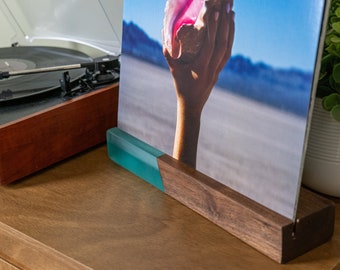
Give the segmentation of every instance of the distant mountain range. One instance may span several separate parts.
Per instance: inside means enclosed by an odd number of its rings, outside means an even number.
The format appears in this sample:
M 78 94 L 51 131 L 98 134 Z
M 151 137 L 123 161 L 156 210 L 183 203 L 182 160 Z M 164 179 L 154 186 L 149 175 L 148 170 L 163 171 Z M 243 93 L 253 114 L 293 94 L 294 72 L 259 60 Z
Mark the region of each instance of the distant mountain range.
M 296 69 L 276 69 L 264 63 L 254 63 L 248 58 L 241 55 L 236 55 L 231 57 L 219 76 L 218 85 L 227 91 L 231 91 L 238 94 L 281 109 L 301 116 L 307 116 L 309 105 L 309 96 L 313 79 L 313 74 Z M 149 37 L 143 29 L 133 22 L 129 22 L 123 21 L 123 33 L 122 52 L 159 66 L 168 69 L 167 64 L 162 52 L 162 45 L 157 41 Z

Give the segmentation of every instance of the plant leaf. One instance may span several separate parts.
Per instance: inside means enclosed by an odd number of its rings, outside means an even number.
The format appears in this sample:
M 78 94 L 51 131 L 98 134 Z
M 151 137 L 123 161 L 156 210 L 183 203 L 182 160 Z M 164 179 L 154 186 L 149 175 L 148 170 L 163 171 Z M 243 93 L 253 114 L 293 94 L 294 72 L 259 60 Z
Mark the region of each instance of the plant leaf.
M 333 43 L 329 45 L 326 49 L 326 51 L 330 53 L 331 54 L 336 55 L 334 56 L 340 57 L 340 48 L 339 44 L 338 44 Z
M 340 17 L 340 7 L 338 7 L 335 11 L 335 15 L 338 17 Z
M 335 65 L 334 65 L 333 69 L 333 73 L 332 74 L 333 78 L 336 83 L 340 83 L 340 63 Z
M 330 95 L 323 98 L 322 101 L 322 105 L 325 110 L 330 111 L 335 107 L 335 106 L 340 105 L 340 95 L 336 93 L 334 93 Z
M 328 65 L 332 65 L 332 67 L 337 58 L 333 55 L 331 54 L 327 54 L 323 56 L 321 62 L 321 67 L 324 68 L 328 66 Z
M 330 39 L 331 42 L 336 43 L 340 43 L 340 37 L 334 35 L 334 37 L 333 35 Z
M 340 22 L 334 22 L 336 23 L 332 23 L 332 27 L 336 32 L 340 34 Z
M 331 114 L 336 121 L 340 122 L 340 105 L 337 105 L 333 107 L 331 111 Z

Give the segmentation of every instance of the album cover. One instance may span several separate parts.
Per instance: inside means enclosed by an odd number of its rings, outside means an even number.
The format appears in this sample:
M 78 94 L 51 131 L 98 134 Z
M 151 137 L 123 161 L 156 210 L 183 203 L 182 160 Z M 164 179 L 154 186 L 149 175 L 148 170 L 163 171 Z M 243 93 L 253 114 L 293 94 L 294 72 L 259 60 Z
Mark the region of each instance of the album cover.
M 288 218 L 294 219 L 300 186 L 308 126 L 313 97 L 313 84 L 317 76 L 316 69 L 324 15 L 325 0 L 176 0 L 150 0 L 136 5 L 136 1 L 124 0 L 124 7 L 118 127 L 123 130 L 246 196 Z

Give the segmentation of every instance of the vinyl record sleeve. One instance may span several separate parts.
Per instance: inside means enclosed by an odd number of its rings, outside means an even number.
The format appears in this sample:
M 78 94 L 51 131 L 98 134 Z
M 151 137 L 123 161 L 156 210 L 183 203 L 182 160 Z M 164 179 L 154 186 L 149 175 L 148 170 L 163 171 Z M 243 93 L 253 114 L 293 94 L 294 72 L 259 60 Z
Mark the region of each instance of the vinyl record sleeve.
M 234 0 L 211 15 L 209 23 L 205 21 L 207 27 L 211 26 L 214 19 L 221 25 L 221 17 L 234 25 L 234 38 L 232 43 L 231 56 L 227 58 L 209 95 L 198 118 L 199 122 L 196 162 L 196 169 L 282 215 L 291 219 L 295 218 L 297 202 L 301 183 L 301 178 L 310 113 L 312 107 L 318 71 L 327 1 L 321 0 Z M 125 0 L 124 4 L 119 113 L 118 127 L 170 155 L 174 155 L 178 126 L 179 102 L 188 105 L 185 110 L 195 110 L 192 99 L 183 101 L 183 90 L 180 85 L 189 85 L 190 80 L 200 78 L 199 70 L 209 61 L 211 55 L 203 44 L 193 59 L 182 61 L 191 71 L 190 76 L 183 74 L 188 80 L 176 78 L 176 69 L 180 70 L 178 65 L 172 63 L 172 73 L 164 56 L 162 35 L 165 14 L 169 8 L 178 9 L 182 15 L 172 14 L 175 21 L 186 16 L 183 10 L 192 8 L 189 1 L 170 1 L 166 10 L 166 1 L 152 0 L 137 5 L 131 0 Z M 188 130 L 193 131 L 196 120 L 186 124 Z M 213 70 L 210 66 L 207 70 L 207 77 L 212 76 Z M 205 33 L 205 42 L 212 36 Z M 184 90 L 193 93 L 196 89 L 192 88 Z M 191 143 L 196 139 L 191 137 L 187 142 Z

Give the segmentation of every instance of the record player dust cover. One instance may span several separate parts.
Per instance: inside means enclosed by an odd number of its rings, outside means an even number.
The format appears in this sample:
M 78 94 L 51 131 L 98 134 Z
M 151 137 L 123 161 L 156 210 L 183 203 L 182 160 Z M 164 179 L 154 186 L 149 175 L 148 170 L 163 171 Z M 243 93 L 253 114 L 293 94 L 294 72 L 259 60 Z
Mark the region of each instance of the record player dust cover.
M 123 130 L 267 207 L 291 219 L 295 217 L 297 200 L 300 186 L 306 139 L 316 71 L 321 32 L 326 1 L 322 0 L 170 0 L 150 0 L 138 5 L 132 0 L 124 0 L 124 9 L 118 126 Z

